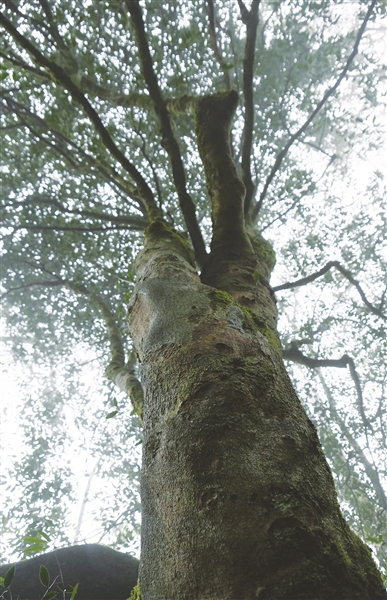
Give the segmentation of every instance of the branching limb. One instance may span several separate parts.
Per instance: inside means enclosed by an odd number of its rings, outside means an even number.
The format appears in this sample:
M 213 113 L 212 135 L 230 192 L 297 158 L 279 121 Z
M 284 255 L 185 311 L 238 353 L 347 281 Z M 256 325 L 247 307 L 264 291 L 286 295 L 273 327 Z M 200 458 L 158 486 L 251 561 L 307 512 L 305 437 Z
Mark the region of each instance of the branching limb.
M 351 273 L 347 270 L 337 261 L 330 261 L 319 271 L 307 277 L 298 280 L 294 282 L 286 283 L 272 288 L 276 292 L 282 290 L 303 286 L 313 281 L 322 276 L 333 267 L 337 269 L 357 290 L 364 303 L 371 312 L 384 320 L 387 320 L 387 316 L 382 313 L 382 311 L 371 304 L 366 297 L 358 281 L 355 280 Z
M 4 14 L 1 14 L 1 21 L 3 26 L 6 30 L 21 47 L 28 52 L 36 64 L 44 68 L 50 75 L 54 82 L 67 89 L 73 98 L 83 109 L 89 118 L 105 146 L 113 156 L 129 174 L 137 184 L 139 192 L 147 208 L 148 215 L 151 222 L 162 217 L 160 210 L 157 205 L 152 192 L 145 180 L 136 168 L 117 147 L 101 120 L 98 114 L 79 88 L 73 81 L 63 68 L 48 59 L 26 38 L 19 32 Z
M 364 407 L 363 396 L 359 376 L 352 358 L 345 354 L 339 359 L 317 359 L 309 357 L 303 354 L 299 349 L 300 342 L 292 342 L 289 348 L 283 350 L 283 358 L 301 364 L 310 368 L 328 367 L 341 368 L 349 367 L 350 374 L 355 386 L 357 398 L 357 406 L 364 425 L 365 427 L 369 427 L 370 423 L 365 414 Z
M 378 0 L 372 0 L 361 26 L 358 32 L 353 49 L 341 73 L 332 87 L 328 89 L 311 114 L 297 132 L 292 135 L 284 147 L 277 156 L 274 164 L 267 178 L 259 198 L 252 212 L 252 217 L 255 222 L 260 211 L 268 189 L 271 183 L 279 169 L 291 146 L 297 141 L 307 128 L 329 99 L 335 92 L 346 75 L 352 64 L 357 53 L 360 42 L 377 1 Z
M 134 409 L 141 419 L 142 416 L 143 396 L 142 386 L 133 373 L 132 369 L 125 364 L 125 353 L 122 339 L 120 331 L 113 314 L 108 304 L 107 299 L 90 291 L 84 286 L 70 281 L 66 281 L 66 286 L 76 293 L 88 297 L 93 305 L 97 308 L 104 320 L 107 329 L 110 346 L 111 359 L 105 370 L 107 376 L 119 389 L 127 394 L 131 399 Z
M 125 201 L 127 201 L 126 195 L 134 200 L 143 214 L 147 214 L 146 208 L 137 188 L 132 183 L 127 180 L 112 166 L 100 157 L 96 158 L 86 152 L 73 141 L 60 131 L 48 124 L 45 120 L 29 110 L 29 108 L 11 98 L 5 93 L 4 98 L 5 104 L 3 108 L 5 112 L 12 112 L 18 116 L 20 123 L 28 129 L 32 135 L 54 150 L 57 153 L 66 159 L 74 170 L 84 172 L 88 169 L 96 169 L 105 179 L 109 185 L 116 186 L 119 190 L 125 194 Z M 82 159 L 81 161 L 73 157 L 68 149 L 69 147 L 75 151 Z M 39 131 L 44 130 L 44 135 Z M 46 137 L 48 133 L 52 137 Z
M 195 214 L 195 206 L 186 188 L 186 178 L 178 144 L 174 135 L 165 101 L 162 95 L 154 68 L 147 40 L 141 9 L 138 0 L 127 0 L 126 5 L 131 16 L 136 38 L 143 75 L 154 104 L 155 111 L 159 119 L 163 139 L 162 143 L 168 153 L 171 163 L 174 182 L 177 191 L 179 202 L 192 242 L 197 262 L 202 267 L 207 255 L 203 238 Z
M 131 399 L 135 411 L 141 419 L 142 415 L 143 397 L 143 392 L 141 384 L 134 374 L 133 367 L 133 360 L 126 364 L 125 361 L 125 353 L 121 333 L 111 309 L 106 298 L 87 289 L 84 285 L 60 278 L 44 281 L 36 281 L 9 289 L 1 298 L 15 292 L 35 287 L 65 287 L 77 294 L 87 297 L 101 315 L 106 325 L 110 348 L 111 359 L 105 371 L 107 376 L 119 389 L 127 394 Z M 27 263 L 35 268 L 45 273 L 50 273 L 47 269 L 37 264 Z
M 207 11 L 209 19 L 210 37 L 211 45 L 213 49 L 216 59 L 220 66 L 223 72 L 225 87 L 227 90 L 231 89 L 229 70 L 228 66 L 224 60 L 220 49 L 218 45 L 216 32 L 215 21 L 215 12 L 213 0 L 207 0 Z
M 249 213 L 255 190 L 255 186 L 252 180 L 251 171 L 251 158 L 254 122 L 253 80 L 256 37 L 259 20 L 259 10 L 260 0 L 253 0 L 251 10 L 247 11 L 246 7 L 240 2 L 242 18 L 246 26 L 246 38 L 243 65 L 243 85 L 244 107 L 245 108 L 243 138 L 242 157 L 242 179 L 246 188 L 246 192 L 244 210 L 245 215 Z

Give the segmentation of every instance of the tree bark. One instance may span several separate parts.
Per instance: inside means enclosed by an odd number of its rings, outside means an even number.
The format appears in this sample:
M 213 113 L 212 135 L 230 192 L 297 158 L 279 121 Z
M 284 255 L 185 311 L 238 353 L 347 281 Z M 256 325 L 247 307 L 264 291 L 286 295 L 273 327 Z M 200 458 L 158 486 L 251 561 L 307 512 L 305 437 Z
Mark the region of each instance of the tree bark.
M 230 161 L 230 154 L 219 147 L 219 136 L 212 136 L 217 110 L 211 112 L 211 135 L 205 136 L 208 102 L 203 102 L 197 112 L 198 140 L 213 208 L 214 243 L 201 280 L 195 270 L 188 245 L 182 236 L 158 220 L 146 229 L 144 248 L 137 258 L 137 285 L 129 309 L 129 324 L 141 363 L 144 394 L 144 432 L 142 486 L 142 551 L 140 578 L 141 600 L 283 600 L 334 600 L 387 598 L 369 549 L 351 532 L 340 513 L 333 481 L 314 427 L 302 407 L 285 370 L 276 325 L 276 304 L 268 279 L 275 260 L 269 244 L 246 228 L 231 204 L 234 189 L 239 210 L 243 212 L 242 184 L 234 168 L 222 168 L 221 160 Z M 236 224 L 236 245 L 233 253 L 232 224 Z M 216 173 L 211 172 L 211 160 L 215 163 Z M 224 104 L 224 94 L 217 97 Z M 228 177 L 226 186 L 220 179 Z

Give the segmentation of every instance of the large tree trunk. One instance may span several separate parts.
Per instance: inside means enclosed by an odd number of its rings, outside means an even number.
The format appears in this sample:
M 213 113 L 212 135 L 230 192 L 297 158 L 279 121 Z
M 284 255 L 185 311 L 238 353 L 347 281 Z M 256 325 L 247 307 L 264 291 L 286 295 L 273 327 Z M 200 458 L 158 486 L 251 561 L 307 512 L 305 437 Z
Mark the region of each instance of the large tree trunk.
M 273 252 L 267 243 L 249 233 L 238 215 L 243 206 L 243 187 L 232 164 L 226 138 L 232 111 L 224 107 L 224 100 L 235 102 L 230 94 L 213 100 L 217 115 L 213 116 L 210 99 L 204 99 L 197 109 L 198 140 L 213 206 L 214 236 L 209 259 L 200 279 L 194 268 L 185 239 L 159 221 L 147 229 L 144 249 L 138 257 L 136 290 L 130 308 L 130 327 L 142 366 L 142 379 L 145 393 L 142 489 L 142 552 L 140 582 L 142 600 L 218 600 L 277 599 L 334 600 L 386 598 L 382 583 L 367 547 L 349 529 L 340 513 L 332 477 L 313 426 L 300 404 L 284 367 L 276 326 L 276 302 L 267 281 L 273 265 Z M 220 113 L 219 131 L 215 128 Z

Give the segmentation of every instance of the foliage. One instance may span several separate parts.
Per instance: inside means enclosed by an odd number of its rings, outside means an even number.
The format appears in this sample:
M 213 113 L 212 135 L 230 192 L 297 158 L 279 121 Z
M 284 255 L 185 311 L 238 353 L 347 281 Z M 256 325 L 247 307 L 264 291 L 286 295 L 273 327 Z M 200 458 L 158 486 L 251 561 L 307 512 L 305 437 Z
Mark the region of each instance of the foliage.
M 143 177 L 165 219 L 192 241 L 170 161 L 170 150 L 141 67 L 128 2 L 116 0 L 78 2 L 68 0 L 7 3 L 4 15 L 24 39 L 5 32 L 2 43 L 2 206 L 4 313 L 7 324 L 7 345 L 14 358 L 13 368 L 24 373 L 25 400 L 19 416 L 26 447 L 11 468 L 12 478 L 2 476 L 7 489 L 7 509 L 2 523 L 5 530 L 18 532 L 28 524 L 30 535 L 43 528 L 58 545 L 70 541 L 68 529 L 75 500 L 81 502 L 72 464 L 65 460 L 71 448 L 84 449 L 99 466 L 101 527 L 111 531 L 110 545 L 124 547 L 138 527 L 138 461 L 135 448 L 141 437 L 138 418 L 130 414 L 125 397 L 96 374 L 111 362 L 113 321 L 127 362 L 138 376 L 125 320 L 126 308 L 133 286 L 134 258 L 142 244 L 142 232 L 149 221 L 149 209 L 137 190 Z M 257 216 L 256 227 L 274 244 L 278 260 L 272 283 L 274 287 L 312 275 L 330 261 L 339 261 L 365 293 L 368 305 L 344 273 L 333 269 L 306 286 L 277 291 L 281 334 L 292 378 L 306 407 L 315 422 L 335 476 L 342 507 L 353 528 L 371 544 L 380 561 L 385 560 L 387 499 L 381 490 L 387 478 L 385 406 L 386 370 L 385 300 L 386 296 L 386 223 L 382 166 L 378 163 L 383 136 L 384 67 L 379 60 L 384 6 L 379 2 L 371 14 L 356 57 L 349 65 L 347 74 L 304 131 L 295 135 L 344 71 L 370 2 L 252 2 L 259 10 L 252 81 L 253 110 L 249 112 L 249 89 L 244 79 L 246 28 L 243 2 L 183 2 L 146 0 L 141 4 L 155 73 L 169 110 L 172 131 L 179 144 L 186 180 L 186 191 L 194 201 L 198 223 L 207 249 L 211 238 L 211 216 L 202 167 L 195 143 L 193 116 L 181 108 L 190 97 L 236 88 L 240 96 L 232 137 L 234 156 L 247 187 L 252 179 L 251 216 Z M 338 360 L 345 354 L 353 359 L 360 388 L 348 367 L 320 365 L 309 369 L 296 351 L 314 360 Z M 92 363 L 99 392 L 81 378 L 84 353 Z M 24 548 L 16 534 L 9 539 L 18 553 Z M 244 152 L 249 130 L 253 136 L 248 161 Z M 70 84 L 66 85 L 53 68 L 62 69 Z M 102 131 L 87 105 L 92 107 L 103 125 Z M 295 140 L 275 167 L 292 135 Z M 44 59 L 31 55 L 30 43 Z M 137 169 L 134 177 L 125 160 Z

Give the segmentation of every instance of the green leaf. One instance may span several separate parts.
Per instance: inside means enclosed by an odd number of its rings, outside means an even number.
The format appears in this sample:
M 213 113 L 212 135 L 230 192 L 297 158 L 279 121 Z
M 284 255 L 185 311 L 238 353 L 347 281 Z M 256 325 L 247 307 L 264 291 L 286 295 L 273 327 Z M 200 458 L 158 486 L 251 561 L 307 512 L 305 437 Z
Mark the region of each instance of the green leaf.
M 25 536 L 24 538 L 23 536 L 23 540 L 27 542 L 34 542 L 40 544 L 46 544 L 46 542 L 40 538 L 36 537 L 29 536 Z
M 42 544 L 44 543 L 40 544 L 34 544 L 34 545 L 29 547 L 24 550 L 23 551 L 24 554 L 27 554 L 35 552 L 40 552 L 46 549 L 46 544 Z
M 106 417 L 106 419 L 108 419 L 112 418 L 116 416 L 118 412 L 117 410 L 110 412 Z
M 375 539 L 375 537 L 368 537 L 367 536 L 366 541 L 376 544 L 381 544 L 383 541 L 383 537 L 382 535 L 378 535 Z
M 72 594 L 70 598 L 70 600 L 74 600 L 75 597 L 78 589 L 79 583 L 78 583 L 74 586 Z
M 257 283 L 259 279 L 259 277 L 260 277 L 258 272 L 256 271 L 254 271 L 253 274 L 253 278 L 255 283 Z
M 9 587 L 13 579 L 15 572 L 15 565 L 14 565 L 7 571 L 4 578 L 4 582 L 3 584 L 6 589 Z
M 57 598 L 57 592 L 55 591 L 47 591 L 42 598 L 42 600 L 53 600 Z
M 45 533 L 41 530 L 37 530 L 37 531 L 41 536 L 47 540 L 47 542 L 51 541 L 51 538 Z
M 42 584 L 46 587 L 48 587 L 50 583 L 50 577 L 48 569 L 43 565 L 40 566 L 39 574 L 39 578 Z

